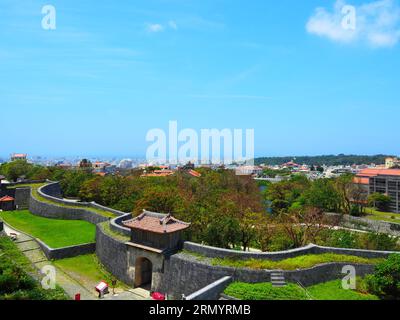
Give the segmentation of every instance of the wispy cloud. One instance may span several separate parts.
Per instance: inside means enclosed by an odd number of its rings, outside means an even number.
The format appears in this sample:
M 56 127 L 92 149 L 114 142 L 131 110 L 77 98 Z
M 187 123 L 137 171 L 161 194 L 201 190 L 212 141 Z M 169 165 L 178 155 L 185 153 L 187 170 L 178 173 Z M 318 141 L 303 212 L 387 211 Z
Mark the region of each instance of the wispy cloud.
M 164 31 L 164 26 L 160 24 L 156 23 L 158 24 L 148 24 L 146 29 L 147 29 L 148 32 L 152 33 L 156 33 Z
M 333 11 L 329 11 L 325 8 L 320 7 L 315 9 L 314 13 L 309 19 L 306 26 L 306 30 L 311 34 L 327 38 L 333 41 L 341 43 L 365 43 L 370 46 L 375 48 L 386 47 L 391 47 L 397 44 L 400 39 L 400 7 L 396 1 L 392 0 L 382 0 L 363 4 L 355 7 L 356 18 L 354 28 L 347 28 L 343 27 L 343 20 L 347 14 L 341 10 L 348 4 L 343 0 L 337 0 L 333 7 Z
M 178 25 L 176 21 L 172 20 L 171 20 L 164 24 L 158 23 L 147 24 L 146 26 L 146 30 L 150 33 L 157 33 L 162 32 L 168 30 L 166 29 L 178 30 Z

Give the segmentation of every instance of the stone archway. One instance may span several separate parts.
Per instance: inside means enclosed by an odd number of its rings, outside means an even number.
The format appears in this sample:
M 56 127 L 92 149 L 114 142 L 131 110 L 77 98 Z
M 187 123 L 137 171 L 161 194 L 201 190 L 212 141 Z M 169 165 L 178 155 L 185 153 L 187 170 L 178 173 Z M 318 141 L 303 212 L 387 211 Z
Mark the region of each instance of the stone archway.
M 152 263 L 149 259 L 142 257 L 140 257 L 136 259 L 135 266 L 135 287 L 142 287 L 151 288 L 153 267 Z

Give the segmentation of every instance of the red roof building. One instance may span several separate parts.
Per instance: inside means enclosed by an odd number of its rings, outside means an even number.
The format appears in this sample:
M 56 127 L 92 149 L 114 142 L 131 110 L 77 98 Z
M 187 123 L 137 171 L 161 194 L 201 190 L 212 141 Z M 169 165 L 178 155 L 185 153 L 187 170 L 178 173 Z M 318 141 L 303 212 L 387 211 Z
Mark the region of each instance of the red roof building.
M 123 222 L 124 226 L 131 229 L 131 244 L 144 246 L 164 250 L 178 247 L 181 239 L 181 232 L 190 227 L 190 223 L 183 222 L 175 218 L 170 214 L 162 214 L 143 210 L 145 211 L 137 217 Z
M 12 197 L 8 196 L 3 196 L 5 197 L 0 198 L 0 202 L 11 202 L 16 200 Z
M 374 168 L 372 169 L 364 169 L 359 172 L 354 179 L 354 183 L 361 185 L 366 190 L 367 194 L 378 193 L 382 193 L 388 195 L 391 199 L 389 207 L 391 212 L 400 213 L 400 169 L 380 169 Z
M 14 203 L 15 199 L 13 197 L 7 196 L 3 196 L 5 197 L 0 198 L 0 209 L 4 211 L 13 211 L 14 209 Z

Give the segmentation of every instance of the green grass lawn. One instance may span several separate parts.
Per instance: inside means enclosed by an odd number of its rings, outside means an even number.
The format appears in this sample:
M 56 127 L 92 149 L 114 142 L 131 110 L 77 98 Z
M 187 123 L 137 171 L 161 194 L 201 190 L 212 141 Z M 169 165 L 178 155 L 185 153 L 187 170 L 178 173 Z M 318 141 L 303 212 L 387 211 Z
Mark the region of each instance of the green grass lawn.
M 377 296 L 356 290 L 347 290 L 343 289 L 341 280 L 337 280 L 315 285 L 307 288 L 308 293 L 316 300 L 380 300 Z M 357 281 L 362 281 L 362 279 L 358 279 Z
M 366 208 L 365 211 L 367 215 L 366 218 L 372 220 L 384 221 L 394 223 L 400 223 L 400 214 L 398 214 L 390 212 L 385 212 L 379 211 L 375 209 L 371 208 Z M 395 219 L 392 218 L 394 217 Z
M 59 268 L 66 273 L 72 278 L 81 284 L 89 290 L 93 290 L 96 285 L 102 280 L 107 282 L 111 286 L 112 275 L 106 271 L 99 261 L 95 254 L 89 254 L 76 257 L 59 260 L 53 262 L 55 266 Z M 123 284 L 117 281 L 117 287 L 119 290 L 128 288 Z
M 37 189 L 47 184 L 45 183 L 35 183 L 31 184 L 19 184 L 11 186 L 6 187 L 9 189 L 24 188 L 30 187 L 31 188 L 35 188 Z
M 224 293 L 230 296 L 243 300 L 379 300 L 376 296 L 353 290 L 346 290 L 342 288 L 341 280 L 335 280 L 306 288 L 308 295 L 303 288 L 296 284 L 291 283 L 284 287 L 278 288 L 273 287 L 271 283 L 264 283 L 250 284 L 237 282 L 233 283 L 227 287 Z
M 376 264 L 384 259 L 371 259 L 348 255 L 343 255 L 328 253 L 323 254 L 315 254 L 303 255 L 298 257 L 285 259 L 278 261 L 256 259 L 242 260 L 237 260 L 225 258 L 216 258 L 212 259 L 212 265 L 218 265 L 239 268 L 261 269 L 274 270 L 278 269 L 285 270 L 291 270 L 311 268 L 312 267 L 320 264 L 334 262 L 342 262 L 360 264 Z
M 1 212 L 0 216 L 6 223 L 15 228 L 43 241 L 49 246 L 53 248 L 56 248 L 94 242 L 95 240 L 95 225 L 92 224 L 85 221 L 71 220 L 62 220 L 50 219 L 36 216 L 25 210 L 20 211 Z

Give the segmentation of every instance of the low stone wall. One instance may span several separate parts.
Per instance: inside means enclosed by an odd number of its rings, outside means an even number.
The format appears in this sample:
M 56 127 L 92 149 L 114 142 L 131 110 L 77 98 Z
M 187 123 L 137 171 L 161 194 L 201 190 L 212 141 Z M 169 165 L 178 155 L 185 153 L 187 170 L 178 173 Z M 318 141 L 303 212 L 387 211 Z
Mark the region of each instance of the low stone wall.
M 267 252 L 263 253 L 245 252 L 238 251 L 207 246 L 190 242 L 184 242 L 183 249 L 211 258 L 221 258 L 240 259 L 244 260 L 249 259 L 261 259 L 277 261 L 304 255 L 309 254 L 315 254 L 330 253 L 350 255 L 368 258 L 385 258 L 390 254 L 396 252 L 382 251 L 378 251 L 355 249 L 349 249 L 326 247 L 319 246 L 312 244 L 302 248 L 278 252 Z
M 206 262 L 196 260 L 196 258 L 185 254 L 172 255 L 165 267 L 165 272 L 161 289 L 168 293 L 173 299 L 180 299 L 182 294 L 189 296 L 194 292 L 196 292 L 219 280 L 224 277 L 231 277 L 233 281 L 249 283 L 271 282 L 271 274 L 275 270 L 235 269 L 237 268 L 211 265 Z M 346 274 L 342 274 L 342 268 L 350 263 L 329 263 L 316 266 L 309 269 L 305 269 L 289 271 L 279 271 L 284 273 L 286 282 L 299 282 L 304 286 L 309 286 L 337 279 L 343 278 Z M 374 265 L 352 264 L 356 271 L 356 275 L 362 277 L 374 271 Z
M 232 277 L 226 276 L 209 285 L 204 288 L 200 289 L 199 291 L 195 292 L 188 296 L 185 300 L 218 300 L 220 296 L 220 295 L 232 281 Z
M 50 196 L 59 199 L 63 199 L 62 192 L 59 182 L 55 182 L 47 181 L 50 183 L 40 188 L 41 192 L 46 196 Z
M 183 249 L 211 258 L 218 258 L 247 259 L 267 259 L 275 261 L 299 256 L 307 254 L 311 254 L 315 253 L 315 247 L 317 246 L 311 244 L 305 247 L 286 251 L 278 252 L 256 253 L 258 252 L 245 252 L 225 249 L 203 245 L 191 242 L 184 242 Z
M 38 200 L 33 196 L 31 191 L 29 203 L 29 209 L 32 214 L 39 216 L 53 219 L 76 220 L 83 220 L 93 224 L 97 224 L 109 220 L 109 218 L 103 216 L 92 211 L 86 210 L 82 208 L 72 208 L 60 206 L 52 204 Z
M 53 249 L 48 246 L 43 242 L 39 239 L 35 239 L 44 253 L 48 260 L 57 260 L 74 257 L 82 255 L 91 254 L 95 252 L 96 248 L 96 243 L 90 243 L 60 248 Z
M 110 223 L 110 227 L 113 231 L 129 237 L 131 236 L 131 230 L 128 228 L 123 226 L 121 222 L 126 221 L 132 219 L 132 213 L 128 213 L 111 220 Z
M 105 233 L 102 229 L 100 225 L 96 225 L 96 254 L 99 260 L 109 272 L 113 274 L 117 279 L 131 286 L 135 285 L 133 277 L 129 277 L 128 268 L 128 256 L 127 247 L 125 242 L 120 241 L 111 237 Z
M 359 217 L 355 217 L 347 215 L 343 215 L 336 213 L 326 213 L 327 216 L 335 217 L 340 219 L 340 225 L 344 227 L 361 230 L 368 231 L 384 233 L 395 236 L 400 236 L 400 223 L 389 223 L 391 222 L 372 220 L 368 219 Z
M 113 214 L 117 216 L 125 215 L 126 213 L 110 208 L 100 205 L 94 202 L 83 202 L 71 201 L 63 199 L 61 195 L 61 189 L 58 182 L 50 182 L 50 183 L 38 189 L 37 191 L 40 196 L 44 198 L 59 204 L 64 205 L 83 208 L 84 207 L 93 208 L 103 210 Z

